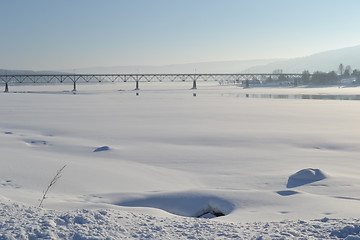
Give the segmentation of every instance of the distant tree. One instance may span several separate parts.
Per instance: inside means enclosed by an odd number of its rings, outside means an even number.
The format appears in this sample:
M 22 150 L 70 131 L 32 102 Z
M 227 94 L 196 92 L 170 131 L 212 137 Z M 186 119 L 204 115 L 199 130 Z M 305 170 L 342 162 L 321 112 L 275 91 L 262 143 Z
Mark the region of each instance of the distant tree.
M 351 73 L 351 66 L 349 65 L 348 64 L 345 68 L 344 72 L 344 76 L 349 77 Z
M 339 71 L 340 76 L 342 76 L 344 71 L 344 67 L 342 63 L 341 63 L 338 68 L 338 73 Z
M 311 79 L 311 83 L 314 84 L 325 84 L 326 80 L 326 74 L 325 72 L 317 71 L 315 72 L 314 72 Z
M 281 81 L 287 81 L 288 80 L 288 76 L 282 74 L 278 76 L 278 80 Z
M 337 75 L 335 71 L 332 71 L 328 73 L 317 71 L 315 72 L 314 72 L 312 76 L 311 81 L 312 84 L 323 85 L 334 84 L 336 83 L 338 79 Z
M 282 80 L 284 79 L 280 79 L 280 77 L 283 72 L 283 70 L 281 69 L 276 69 L 271 73 L 274 74 L 279 74 L 277 75 L 273 75 L 274 80 Z
M 281 69 L 275 69 L 273 72 L 273 74 L 282 74 L 283 72 L 283 70 Z
M 304 70 L 302 73 L 301 82 L 302 80 L 303 84 L 309 84 L 310 82 L 310 74 L 308 70 Z
M 354 69 L 351 75 L 351 76 L 356 78 L 356 83 L 360 83 L 360 70 Z
M 330 71 L 332 72 L 327 73 L 327 77 L 329 85 L 330 84 L 334 84 L 338 82 L 338 76 L 335 71 Z

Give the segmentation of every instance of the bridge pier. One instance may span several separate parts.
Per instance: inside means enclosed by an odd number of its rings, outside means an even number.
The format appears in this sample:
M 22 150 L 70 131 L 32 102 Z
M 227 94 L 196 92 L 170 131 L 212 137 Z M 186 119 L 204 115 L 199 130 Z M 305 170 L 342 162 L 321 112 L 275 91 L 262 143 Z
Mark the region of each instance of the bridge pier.
M 5 82 L 5 88 L 4 92 L 7 93 L 9 92 L 8 83 L 9 82 Z
M 133 90 L 140 90 L 139 87 L 139 81 L 137 79 L 135 89 Z
M 76 81 L 74 81 L 73 84 L 73 90 L 71 91 L 76 92 L 77 91 L 76 86 Z
M 195 78 L 193 81 L 193 85 L 192 89 L 197 89 L 197 84 Z

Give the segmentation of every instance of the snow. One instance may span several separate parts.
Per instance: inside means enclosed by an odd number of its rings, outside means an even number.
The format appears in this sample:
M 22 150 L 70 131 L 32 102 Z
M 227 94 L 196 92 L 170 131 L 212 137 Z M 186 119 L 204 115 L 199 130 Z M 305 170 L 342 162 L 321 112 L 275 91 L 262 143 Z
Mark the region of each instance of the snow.
M 311 239 L 315 238 L 336 239 L 359 239 L 360 189 L 359 165 L 360 137 L 358 130 L 360 101 L 287 98 L 259 98 L 260 94 L 282 95 L 358 95 L 360 87 L 346 88 L 333 87 L 319 88 L 243 88 L 236 86 L 221 86 L 213 82 L 197 83 L 197 89 L 189 90 L 193 83 L 140 83 L 140 91 L 133 91 L 135 82 L 113 84 L 77 85 L 77 93 L 71 93 L 71 85 L 25 86 L 10 86 L 10 93 L 0 93 L 0 149 L 1 153 L 0 172 L 0 239 L 222 239 Z M 58 170 L 66 165 L 57 182 L 49 191 L 41 209 L 37 207 L 45 189 Z

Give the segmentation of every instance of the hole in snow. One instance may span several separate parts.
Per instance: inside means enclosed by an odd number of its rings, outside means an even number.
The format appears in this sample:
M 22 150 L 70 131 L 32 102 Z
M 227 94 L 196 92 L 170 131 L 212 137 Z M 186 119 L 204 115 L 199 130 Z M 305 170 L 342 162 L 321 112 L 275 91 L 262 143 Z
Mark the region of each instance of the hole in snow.
M 277 191 L 276 193 L 282 196 L 289 196 L 294 195 L 299 193 L 300 192 L 289 190 L 285 190 L 283 191 Z
M 205 210 L 199 214 L 194 217 L 199 218 L 207 218 L 209 219 L 217 217 L 225 216 L 225 214 L 219 210 L 209 205 L 209 207 Z
M 226 200 L 219 197 L 207 194 L 195 193 L 190 193 L 186 192 L 186 193 L 158 194 L 156 194 L 139 198 L 140 197 L 129 199 L 129 198 L 125 201 L 120 201 L 115 204 L 120 206 L 137 207 L 148 207 L 161 209 L 170 213 L 178 215 L 187 217 L 206 218 L 212 218 L 219 217 L 227 215 L 233 211 L 234 205 L 230 202 Z
M 92 152 L 94 152 L 109 151 L 110 149 L 111 148 L 107 146 L 103 146 L 98 148 L 97 148 Z

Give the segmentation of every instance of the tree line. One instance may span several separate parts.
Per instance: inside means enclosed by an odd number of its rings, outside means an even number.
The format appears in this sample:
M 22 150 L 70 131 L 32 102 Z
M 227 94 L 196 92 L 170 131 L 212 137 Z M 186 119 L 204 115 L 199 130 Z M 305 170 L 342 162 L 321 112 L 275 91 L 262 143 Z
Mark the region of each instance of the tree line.
M 340 81 L 346 79 L 353 79 L 352 83 L 355 84 L 360 84 L 360 70 L 356 69 L 352 70 L 351 66 L 349 65 L 345 66 L 341 63 L 339 66 L 337 71 L 324 72 L 320 71 L 316 71 L 311 75 L 308 70 L 303 71 L 302 73 L 303 75 L 301 80 L 303 84 L 327 85 L 330 85 L 339 84 Z

